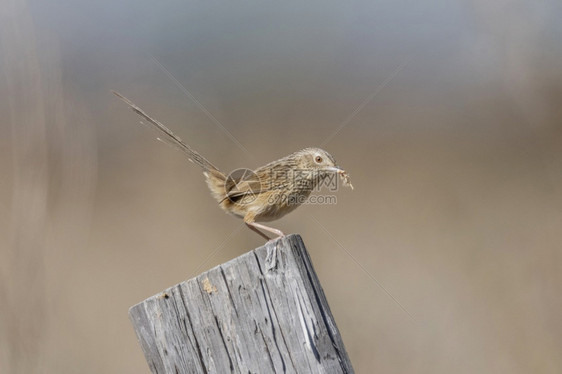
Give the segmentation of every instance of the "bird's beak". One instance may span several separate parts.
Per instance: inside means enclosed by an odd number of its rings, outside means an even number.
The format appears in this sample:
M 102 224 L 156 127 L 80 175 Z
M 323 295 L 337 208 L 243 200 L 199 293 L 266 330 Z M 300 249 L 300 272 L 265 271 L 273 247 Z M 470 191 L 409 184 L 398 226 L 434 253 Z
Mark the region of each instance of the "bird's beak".
M 346 172 L 342 169 L 336 166 L 335 167 L 331 166 L 329 166 L 324 169 L 325 171 L 329 171 L 339 173 L 343 173 Z
M 340 174 L 344 174 L 345 172 L 345 170 L 344 170 L 338 166 L 329 166 L 325 169 L 323 170 L 329 171 Z

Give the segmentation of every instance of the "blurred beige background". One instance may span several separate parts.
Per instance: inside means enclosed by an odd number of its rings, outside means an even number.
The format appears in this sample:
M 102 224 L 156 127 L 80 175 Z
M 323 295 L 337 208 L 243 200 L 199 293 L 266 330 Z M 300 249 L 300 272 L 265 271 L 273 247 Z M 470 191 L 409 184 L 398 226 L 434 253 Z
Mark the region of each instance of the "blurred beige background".
M 307 245 L 357 373 L 560 373 L 562 369 L 562 172 L 562 4 L 558 1 L 397 1 L 309 2 L 109 1 L 41 1 L 3 0 L 0 9 L 0 128 L 0 373 L 149 373 L 127 316 L 128 308 L 163 289 L 263 244 L 259 237 L 220 210 L 210 196 L 198 169 L 137 124 L 138 118 L 108 92 L 113 88 L 128 96 L 225 171 L 241 167 L 255 167 L 307 146 L 319 146 L 344 123 L 344 127 L 324 146 L 351 175 L 355 190 L 339 189 L 336 205 L 303 207 L 274 224 L 287 233 L 301 233 Z M 416 320 L 412 320 L 373 279 L 377 280 Z M 217 121 L 248 151 L 236 145 Z

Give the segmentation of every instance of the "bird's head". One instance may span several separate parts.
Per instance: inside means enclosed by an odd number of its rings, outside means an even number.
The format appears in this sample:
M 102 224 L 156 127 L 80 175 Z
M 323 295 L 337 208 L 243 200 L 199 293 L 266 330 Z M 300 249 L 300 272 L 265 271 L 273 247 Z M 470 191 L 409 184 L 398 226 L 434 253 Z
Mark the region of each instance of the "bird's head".
M 311 171 L 313 175 L 322 179 L 331 174 L 336 173 L 342 177 L 344 184 L 350 186 L 353 190 L 353 187 L 349 181 L 349 177 L 345 171 L 338 166 L 333 156 L 323 149 L 317 148 L 307 148 L 295 153 L 294 156 L 300 169 Z

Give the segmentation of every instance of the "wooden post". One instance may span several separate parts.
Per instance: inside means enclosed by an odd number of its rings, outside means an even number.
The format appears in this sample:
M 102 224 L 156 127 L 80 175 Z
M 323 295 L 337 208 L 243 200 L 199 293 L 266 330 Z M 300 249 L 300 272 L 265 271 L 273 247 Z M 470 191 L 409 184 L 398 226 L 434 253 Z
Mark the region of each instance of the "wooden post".
M 190 280 L 181 283 L 132 307 L 129 314 L 152 373 L 257 373 L 354 373 L 338 330 L 302 239 L 299 235 L 289 235 L 216 267 Z

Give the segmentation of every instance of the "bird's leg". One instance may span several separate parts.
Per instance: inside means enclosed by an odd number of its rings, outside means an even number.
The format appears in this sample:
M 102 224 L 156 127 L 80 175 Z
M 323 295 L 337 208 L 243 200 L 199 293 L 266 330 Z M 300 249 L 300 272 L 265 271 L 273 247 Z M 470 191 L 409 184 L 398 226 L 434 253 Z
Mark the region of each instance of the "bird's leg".
M 270 227 L 254 222 L 248 222 L 247 220 L 246 224 L 250 227 L 252 227 L 256 229 L 260 229 L 265 230 L 274 234 L 277 235 L 278 238 L 283 237 L 286 235 L 281 231 L 277 229 Z
M 268 271 L 273 269 L 277 267 L 277 260 L 279 240 L 278 242 L 277 239 L 285 237 L 284 233 L 277 229 L 273 228 L 251 221 L 245 221 L 247 226 L 254 231 L 267 238 L 267 236 L 258 229 L 260 229 L 268 231 L 277 235 L 277 238 L 269 239 L 266 245 L 272 242 L 275 242 L 271 251 L 269 246 L 267 250 L 267 255 L 265 261 L 266 267 Z
M 249 222 L 245 222 L 248 228 L 255 232 L 267 240 L 271 240 L 271 238 L 266 235 L 250 223 Z

